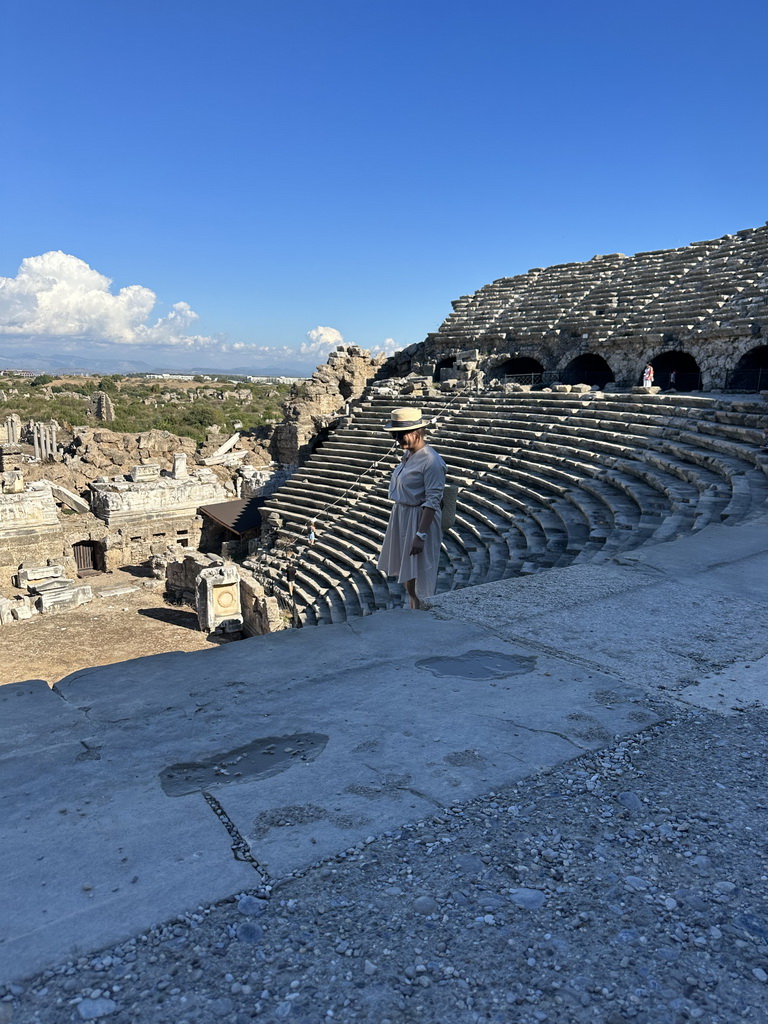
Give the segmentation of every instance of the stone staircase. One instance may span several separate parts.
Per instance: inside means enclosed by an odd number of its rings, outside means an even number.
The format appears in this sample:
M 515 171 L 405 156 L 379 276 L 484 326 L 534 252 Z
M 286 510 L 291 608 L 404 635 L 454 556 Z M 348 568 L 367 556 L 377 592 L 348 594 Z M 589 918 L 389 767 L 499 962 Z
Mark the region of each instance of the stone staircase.
M 438 419 L 429 440 L 446 460 L 449 480 L 460 487 L 456 523 L 443 537 L 438 591 L 454 589 L 587 561 L 602 562 L 644 544 L 669 541 L 712 523 L 736 523 L 768 510 L 768 452 L 761 448 L 768 410 L 764 400 L 740 401 L 685 395 L 622 393 L 519 393 L 507 395 L 486 393 L 417 400 L 428 417 Z M 333 622 L 403 604 L 403 588 L 375 568 L 390 508 L 386 484 L 400 454 L 381 429 L 396 400 L 370 397 L 361 403 L 349 425 L 331 436 L 298 472 L 265 503 L 264 513 L 277 512 L 283 521 L 277 547 L 258 556 L 259 574 L 302 624 Z M 292 546 L 299 551 L 292 601 L 286 578 L 286 553 Z M 306 525 L 316 520 L 317 541 L 306 546 Z

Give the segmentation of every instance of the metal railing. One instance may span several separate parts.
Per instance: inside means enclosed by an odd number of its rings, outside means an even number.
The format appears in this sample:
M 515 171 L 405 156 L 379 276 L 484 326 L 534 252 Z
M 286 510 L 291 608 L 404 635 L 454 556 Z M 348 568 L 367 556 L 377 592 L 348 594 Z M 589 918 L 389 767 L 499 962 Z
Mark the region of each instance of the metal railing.
M 748 369 L 735 369 L 727 372 L 725 386 L 727 390 L 751 392 L 756 392 L 768 389 L 768 366 Z

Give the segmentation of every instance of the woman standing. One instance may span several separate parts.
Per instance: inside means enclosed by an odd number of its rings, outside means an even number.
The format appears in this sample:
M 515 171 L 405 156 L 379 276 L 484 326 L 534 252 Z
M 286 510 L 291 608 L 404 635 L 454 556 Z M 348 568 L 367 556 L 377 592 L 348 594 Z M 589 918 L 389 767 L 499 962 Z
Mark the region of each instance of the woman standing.
M 441 541 L 441 504 L 445 483 L 446 466 L 442 458 L 425 441 L 427 421 L 423 419 L 420 408 L 405 407 L 392 410 L 391 422 L 383 428 L 392 434 L 403 451 L 402 461 L 394 470 L 390 481 L 389 496 L 394 502 L 377 567 L 388 576 L 396 576 L 404 586 L 412 609 L 421 609 L 423 599 L 435 593 Z

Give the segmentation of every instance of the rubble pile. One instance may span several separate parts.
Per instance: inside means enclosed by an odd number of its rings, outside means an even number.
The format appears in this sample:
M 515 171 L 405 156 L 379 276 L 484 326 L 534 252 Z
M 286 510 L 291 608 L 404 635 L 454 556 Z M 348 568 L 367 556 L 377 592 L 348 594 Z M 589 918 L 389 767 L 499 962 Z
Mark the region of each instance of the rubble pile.
M 350 402 L 358 399 L 371 379 L 375 376 L 386 360 L 383 356 L 376 357 L 354 345 L 340 347 L 329 355 L 327 363 L 317 368 L 309 381 L 297 388 L 284 405 L 284 420 L 275 427 L 272 446 L 272 454 L 275 462 L 285 465 L 300 464 L 309 454 L 311 441 L 336 424 Z

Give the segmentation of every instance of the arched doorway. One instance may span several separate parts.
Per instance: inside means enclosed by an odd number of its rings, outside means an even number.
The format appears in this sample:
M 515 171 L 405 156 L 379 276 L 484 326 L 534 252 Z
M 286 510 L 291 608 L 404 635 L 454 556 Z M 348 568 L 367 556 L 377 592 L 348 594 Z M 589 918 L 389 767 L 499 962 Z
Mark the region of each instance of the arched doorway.
M 594 385 L 603 388 L 607 383 L 615 381 L 615 376 L 608 363 L 602 356 L 592 353 L 585 353 L 570 361 L 560 374 L 561 382 L 565 384 L 575 384 L 580 383 Z
M 489 373 L 489 379 L 494 380 L 505 380 L 509 382 L 534 385 L 541 383 L 544 370 L 542 364 L 532 357 L 511 357 L 492 368 Z
M 676 349 L 662 353 L 654 357 L 651 361 L 654 371 L 654 385 L 666 390 L 675 390 L 681 392 L 688 392 L 701 389 L 702 379 L 700 370 L 694 356 Z
M 768 345 L 762 345 L 754 348 L 742 355 L 733 371 L 729 372 L 727 376 L 727 387 L 734 390 L 753 391 L 759 391 L 768 388 Z

